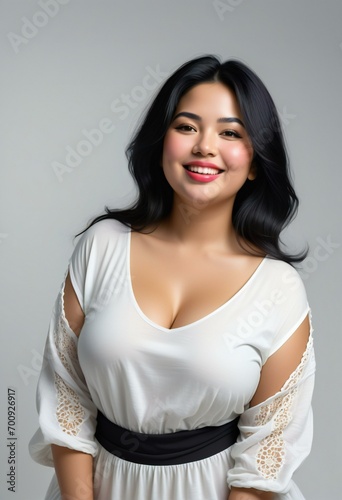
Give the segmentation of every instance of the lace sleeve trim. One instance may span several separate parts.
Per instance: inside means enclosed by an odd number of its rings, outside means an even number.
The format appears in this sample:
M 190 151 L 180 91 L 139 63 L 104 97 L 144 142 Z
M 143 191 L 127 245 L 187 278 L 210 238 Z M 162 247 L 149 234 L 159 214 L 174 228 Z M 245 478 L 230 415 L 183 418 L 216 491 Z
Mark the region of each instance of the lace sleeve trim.
M 59 313 L 57 323 L 53 333 L 54 342 L 58 356 L 64 368 L 77 384 L 80 379 L 84 384 L 84 377 L 81 371 L 78 363 L 77 344 L 77 338 L 70 328 L 64 313 L 64 302 L 63 297 L 65 281 L 64 280 L 59 299 Z M 71 436 L 77 436 L 85 419 L 85 411 L 83 407 L 79 396 L 63 379 L 59 374 L 55 372 L 54 377 L 58 403 L 56 411 L 56 415 L 60 428 L 67 434 Z
M 77 349 L 78 338 L 77 337 L 70 327 L 64 311 L 64 290 L 65 282 L 64 280 L 58 301 L 58 320 L 53 333 L 53 338 L 58 356 L 63 366 L 70 376 L 71 376 L 77 384 L 79 380 L 85 385 L 85 381 L 83 373 L 79 365 Z
M 265 479 L 277 479 L 285 460 L 285 444 L 283 432 L 292 419 L 292 415 L 291 408 L 297 392 L 297 385 L 303 374 L 304 368 L 307 362 L 314 342 L 311 335 L 300 363 L 296 369 L 291 375 L 282 388 L 281 392 L 285 391 L 285 395 L 281 395 L 268 404 L 261 407 L 259 412 L 255 417 L 255 423 L 260 426 L 264 425 L 273 419 L 273 430 L 267 437 L 260 441 L 260 448 L 256 458 L 258 470 Z
M 81 404 L 80 399 L 76 392 L 68 386 L 60 376 L 55 372 L 55 385 L 57 392 L 58 405 L 56 411 L 57 420 L 61 429 L 67 434 L 73 436 L 77 436 L 85 417 L 85 411 Z
M 57 327 L 54 332 L 54 341 L 57 351 L 59 357 L 64 367 L 68 372 L 72 378 L 75 378 L 74 372 L 72 367 L 77 359 L 77 348 L 76 341 L 74 341 L 68 333 L 65 325 L 61 316 L 58 321 Z

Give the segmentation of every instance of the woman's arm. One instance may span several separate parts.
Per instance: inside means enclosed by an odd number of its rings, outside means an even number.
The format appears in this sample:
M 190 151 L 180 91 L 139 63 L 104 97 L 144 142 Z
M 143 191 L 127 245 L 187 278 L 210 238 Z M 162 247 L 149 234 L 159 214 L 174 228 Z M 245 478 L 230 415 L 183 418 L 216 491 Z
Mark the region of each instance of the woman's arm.
M 55 445 L 51 445 L 56 474 L 58 481 L 62 500 L 93 500 L 93 458 L 91 455 L 87 454 L 67 448 Z
M 273 500 L 275 495 L 271 492 L 263 492 L 258 490 L 252 489 L 233 488 L 231 490 L 229 497 L 229 500 Z
M 93 457 L 89 454 L 84 453 L 65 447 L 58 446 L 53 444 L 51 446 L 55 469 L 62 496 L 62 500 L 93 500 Z M 64 295 L 64 309 L 65 315 L 70 327 L 78 337 L 80 333 L 84 322 L 84 315 L 73 288 L 68 274 L 65 282 Z

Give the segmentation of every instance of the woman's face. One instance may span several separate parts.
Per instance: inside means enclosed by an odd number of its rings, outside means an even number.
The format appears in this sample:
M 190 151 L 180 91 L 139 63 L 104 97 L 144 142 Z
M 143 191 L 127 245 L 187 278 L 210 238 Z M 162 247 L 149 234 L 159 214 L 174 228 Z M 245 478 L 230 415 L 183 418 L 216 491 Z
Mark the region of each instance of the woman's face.
M 247 179 L 254 179 L 255 173 L 252 165 L 253 151 L 250 140 L 243 124 L 240 110 L 233 92 L 220 82 L 199 84 L 188 91 L 181 99 L 178 105 L 173 119 L 164 139 L 162 165 L 166 179 L 174 191 L 175 196 L 184 202 L 192 202 L 198 207 L 229 200 L 234 200 L 237 193 Z

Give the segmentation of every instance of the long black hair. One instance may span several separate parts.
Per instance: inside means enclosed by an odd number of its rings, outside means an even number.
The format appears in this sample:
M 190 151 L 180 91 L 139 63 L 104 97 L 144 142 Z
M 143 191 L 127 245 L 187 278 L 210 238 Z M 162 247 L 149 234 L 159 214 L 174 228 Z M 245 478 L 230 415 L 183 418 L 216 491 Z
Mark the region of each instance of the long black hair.
M 161 163 L 164 137 L 171 123 L 178 104 L 182 96 L 194 86 L 201 83 L 218 81 L 224 84 L 235 94 L 247 132 L 251 140 L 254 153 L 253 163 L 256 169 L 256 177 L 254 181 L 247 180 L 237 194 L 233 208 L 232 221 L 236 232 L 251 249 L 256 248 L 271 257 L 289 262 L 301 262 L 307 253 L 291 255 L 282 248 L 280 234 L 296 214 L 298 207 L 298 199 L 293 188 L 289 168 L 288 159 L 279 117 L 274 103 L 268 91 L 257 75 L 244 64 L 236 60 L 231 60 L 221 63 L 217 57 L 209 55 L 194 59 L 184 64 L 167 79 L 149 108 L 126 150 L 129 170 L 138 187 L 138 197 L 132 206 L 122 209 L 113 209 L 105 208 L 106 213 L 95 218 L 87 228 L 104 219 L 115 219 L 128 226 L 135 231 L 142 231 L 149 226 L 157 224 L 171 213 L 173 201 L 173 192 L 164 175 Z

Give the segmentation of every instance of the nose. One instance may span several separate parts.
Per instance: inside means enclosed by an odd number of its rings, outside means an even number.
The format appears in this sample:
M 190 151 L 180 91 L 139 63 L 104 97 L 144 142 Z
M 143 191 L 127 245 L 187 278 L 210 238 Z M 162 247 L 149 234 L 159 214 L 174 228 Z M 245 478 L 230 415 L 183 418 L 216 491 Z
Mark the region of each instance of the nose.
M 208 131 L 198 135 L 195 143 L 193 149 L 193 154 L 200 154 L 203 156 L 216 156 L 217 152 L 217 145 L 216 138 L 214 133 Z

